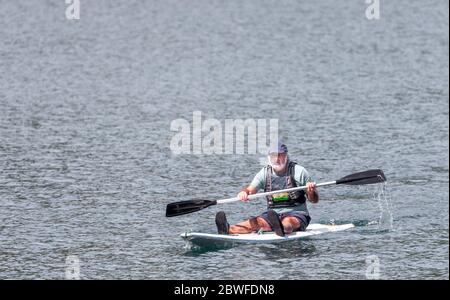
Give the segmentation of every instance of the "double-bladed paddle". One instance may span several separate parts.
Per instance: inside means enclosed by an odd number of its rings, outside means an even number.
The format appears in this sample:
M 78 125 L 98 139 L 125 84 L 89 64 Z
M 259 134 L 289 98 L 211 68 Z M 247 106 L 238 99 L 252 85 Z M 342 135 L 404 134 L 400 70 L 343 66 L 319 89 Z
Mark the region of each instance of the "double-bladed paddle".
M 190 200 L 171 203 L 167 205 L 166 212 L 166 217 L 172 217 L 187 214 L 201 210 L 213 205 L 240 201 L 237 197 L 218 200 Z M 386 181 L 386 178 L 382 170 L 378 169 L 373 169 L 348 175 L 335 181 L 326 182 L 317 184 L 316 187 L 344 184 L 349 185 L 360 185 L 380 183 Z M 249 195 L 247 199 L 252 199 L 266 196 L 281 193 L 307 189 L 307 186 L 301 186 L 288 189 L 267 192 Z

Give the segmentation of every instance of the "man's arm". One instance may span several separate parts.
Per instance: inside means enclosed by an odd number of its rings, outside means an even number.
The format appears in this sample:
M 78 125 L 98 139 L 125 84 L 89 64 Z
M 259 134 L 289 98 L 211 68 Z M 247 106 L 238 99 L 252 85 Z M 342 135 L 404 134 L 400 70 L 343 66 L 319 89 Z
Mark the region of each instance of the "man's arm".
M 241 201 L 248 201 L 248 195 L 257 193 L 259 189 L 263 188 L 264 187 L 265 179 L 265 170 L 263 167 L 256 175 L 249 186 L 243 189 L 237 196 Z
M 305 185 L 308 187 L 305 191 L 306 195 L 308 199 L 311 203 L 317 203 L 319 200 L 319 195 L 316 189 L 316 183 L 314 182 L 309 174 L 306 169 L 296 164 L 295 169 L 295 178 L 297 185 L 302 186 L 300 185 Z

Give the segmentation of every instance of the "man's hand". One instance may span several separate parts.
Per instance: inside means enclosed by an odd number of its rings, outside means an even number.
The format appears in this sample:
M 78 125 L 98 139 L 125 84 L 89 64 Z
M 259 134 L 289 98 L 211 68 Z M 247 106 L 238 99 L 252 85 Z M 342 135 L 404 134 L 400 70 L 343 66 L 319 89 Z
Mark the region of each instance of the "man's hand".
M 249 201 L 248 196 L 248 194 L 246 190 L 244 190 L 240 192 L 237 196 L 238 199 L 244 202 L 248 202 Z
M 317 194 L 316 187 L 316 183 L 314 182 L 309 182 L 305 185 L 307 186 L 306 193 L 309 200 L 313 203 L 317 203 L 319 199 L 318 192 Z
M 307 185 L 307 190 L 308 194 L 311 193 L 315 192 L 316 188 L 316 183 L 314 182 L 307 182 L 306 187 Z
M 244 202 L 249 202 L 248 195 L 257 193 L 257 189 L 251 186 L 247 186 L 249 187 L 244 188 L 237 196 L 238 199 Z

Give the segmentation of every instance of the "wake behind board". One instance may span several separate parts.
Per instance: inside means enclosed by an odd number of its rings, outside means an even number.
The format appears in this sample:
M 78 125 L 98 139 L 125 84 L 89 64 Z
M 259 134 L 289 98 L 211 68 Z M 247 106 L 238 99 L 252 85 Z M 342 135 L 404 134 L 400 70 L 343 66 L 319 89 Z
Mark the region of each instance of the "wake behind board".
M 336 232 L 346 230 L 355 227 L 353 224 L 334 225 L 314 224 L 310 224 L 305 231 L 297 232 L 292 233 L 283 237 L 278 236 L 273 232 L 254 233 L 246 234 L 236 234 L 226 235 L 190 232 L 181 234 L 181 237 L 195 245 L 199 246 L 203 246 L 220 243 L 273 243 L 284 242 L 321 234 L 329 232 Z

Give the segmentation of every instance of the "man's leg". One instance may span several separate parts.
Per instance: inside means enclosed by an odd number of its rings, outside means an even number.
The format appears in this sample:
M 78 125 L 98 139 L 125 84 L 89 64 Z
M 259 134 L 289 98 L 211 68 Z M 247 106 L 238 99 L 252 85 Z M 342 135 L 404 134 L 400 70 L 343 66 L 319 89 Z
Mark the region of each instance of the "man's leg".
M 295 217 L 291 216 L 287 216 L 282 219 L 282 223 L 284 230 L 285 234 L 289 234 L 295 231 L 301 227 L 301 224 L 299 219 Z
M 242 222 L 235 225 L 231 225 L 229 231 L 230 234 L 244 234 L 258 231 L 258 230 L 262 229 L 265 231 L 271 231 L 271 227 L 264 219 L 260 217 L 256 217 Z

